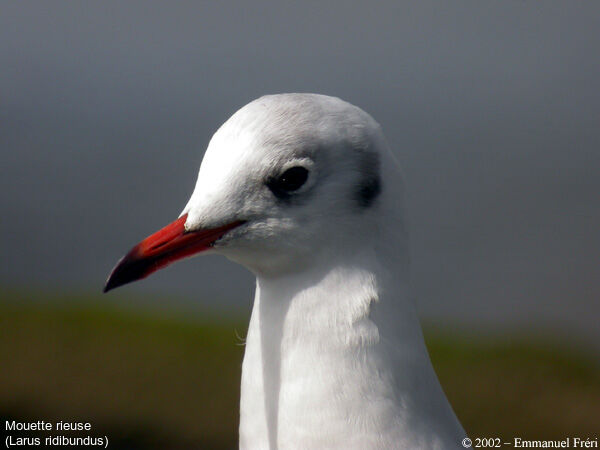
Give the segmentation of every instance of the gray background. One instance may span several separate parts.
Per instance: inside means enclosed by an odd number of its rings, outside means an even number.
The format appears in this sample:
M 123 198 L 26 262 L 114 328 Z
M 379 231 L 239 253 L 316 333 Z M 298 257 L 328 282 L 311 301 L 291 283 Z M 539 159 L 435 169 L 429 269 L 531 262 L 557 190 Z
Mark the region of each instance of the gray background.
M 113 264 L 130 246 L 176 217 L 192 192 L 201 158 L 212 133 L 238 108 L 262 94 L 282 92 L 316 92 L 342 97 L 371 113 L 381 124 L 405 170 L 410 208 L 414 289 L 424 316 L 442 321 L 553 326 L 597 341 L 600 291 L 598 190 L 600 186 L 600 3 L 568 1 L 505 1 L 334 2 L 107 2 L 2 2 L 0 9 L 0 252 L 0 281 L 4 286 L 98 292 Z M 212 257 L 187 260 L 123 290 L 130 293 L 159 293 L 216 307 L 249 309 L 254 285 L 249 273 L 224 259 Z

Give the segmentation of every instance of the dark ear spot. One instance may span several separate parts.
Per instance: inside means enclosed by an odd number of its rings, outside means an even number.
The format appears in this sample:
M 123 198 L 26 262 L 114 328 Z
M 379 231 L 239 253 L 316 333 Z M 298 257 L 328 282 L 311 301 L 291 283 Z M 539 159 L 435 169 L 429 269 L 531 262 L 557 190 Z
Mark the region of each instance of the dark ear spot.
M 379 176 L 375 176 L 364 180 L 361 184 L 357 192 L 357 201 L 360 207 L 365 208 L 369 207 L 374 201 L 381 192 L 381 182 Z
M 359 169 L 361 173 L 361 178 L 359 183 L 355 192 L 355 198 L 359 207 L 364 208 L 370 207 L 381 192 L 382 188 L 381 184 L 380 169 L 379 155 L 372 152 L 364 152 L 361 158 L 361 165 Z

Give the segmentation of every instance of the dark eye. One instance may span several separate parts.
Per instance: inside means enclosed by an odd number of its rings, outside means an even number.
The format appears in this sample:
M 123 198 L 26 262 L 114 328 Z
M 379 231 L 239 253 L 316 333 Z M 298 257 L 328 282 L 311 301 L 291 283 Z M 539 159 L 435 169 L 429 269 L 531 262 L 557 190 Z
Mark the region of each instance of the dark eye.
M 306 181 L 308 177 L 308 171 L 305 167 L 297 166 L 291 168 L 287 170 L 278 178 L 276 182 L 279 188 L 288 192 L 294 191 L 300 188 Z
M 309 173 L 306 168 L 300 166 L 296 166 L 287 170 L 277 178 L 268 181 L 267 185 L 272 192 L 279 198 L 286 197 L 291 193 L 297 190 L 306 182 Z

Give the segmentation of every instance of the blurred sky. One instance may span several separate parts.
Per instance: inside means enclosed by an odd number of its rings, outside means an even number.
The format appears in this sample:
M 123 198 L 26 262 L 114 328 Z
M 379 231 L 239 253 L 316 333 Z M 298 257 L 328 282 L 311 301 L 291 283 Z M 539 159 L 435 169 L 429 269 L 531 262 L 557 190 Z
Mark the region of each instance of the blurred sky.
M 477 1 L 359 2 L 156 2 L 146 1 L 58 2 L 2 2 L 0 9 L 0 225 L 0 283 L 16 287 L 29 286 L 99 291 L 111 267 L 133 244 L 178 216 L 192 190 L 203 153 L 213 132 L 237 109 L 262 94 L 284 92 L 314 92 L 336 95 L 365 109 L 379 121 L 403 166 L 407 181 L 415 296 L 425 317 L 492 323 L 556 323 L 589 336 L 600 336 L 597 324 L 600 311 L 600 202 L 600 3 L 596 1 Z M 254 279 L 245 270 L 219 257 L 183 262 L 123 290 L 170 293 L 219 305 L 250 307 Z

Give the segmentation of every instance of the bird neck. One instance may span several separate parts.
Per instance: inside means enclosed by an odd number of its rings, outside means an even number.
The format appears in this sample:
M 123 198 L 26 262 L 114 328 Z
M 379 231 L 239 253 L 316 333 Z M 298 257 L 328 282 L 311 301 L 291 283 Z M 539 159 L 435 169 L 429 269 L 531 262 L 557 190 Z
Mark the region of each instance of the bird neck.
M 316 265 L 307 271 L 275 278 L 259 277 L 243 363 L 240 432 L 240 447 L 279 449 L 290 443 L 308 448 L 334 447 L 338 445 L 348 448 L 396 448 L 401 444 L 411 448 L 433 448 L 435 444 L 459 443 L 464 435 L 441 389 L 431 366 L 414 306 L 409 297 L 404 277 L 393 277 L 377 259 L 375 250 L 366 249 L 332 264 Z

